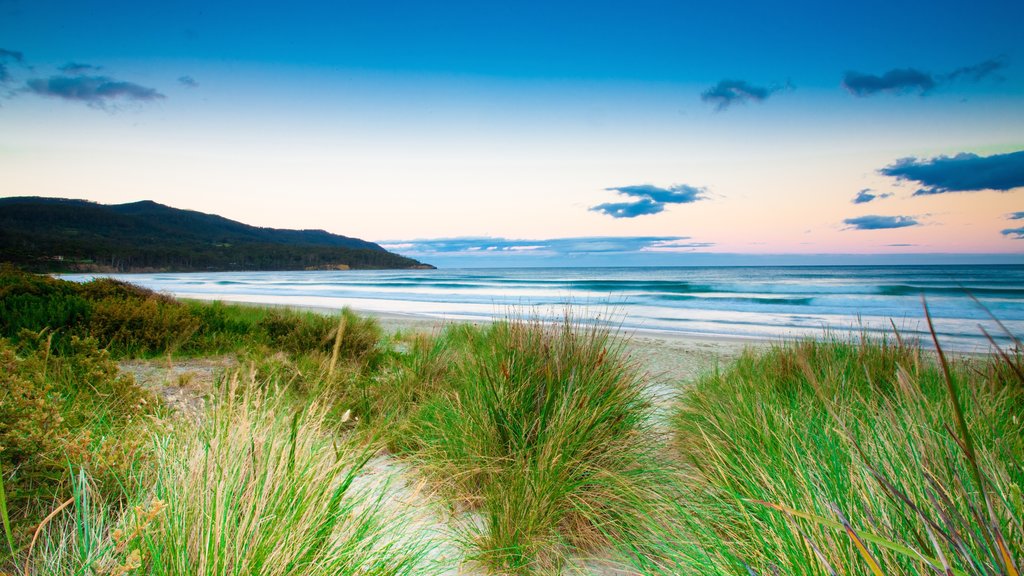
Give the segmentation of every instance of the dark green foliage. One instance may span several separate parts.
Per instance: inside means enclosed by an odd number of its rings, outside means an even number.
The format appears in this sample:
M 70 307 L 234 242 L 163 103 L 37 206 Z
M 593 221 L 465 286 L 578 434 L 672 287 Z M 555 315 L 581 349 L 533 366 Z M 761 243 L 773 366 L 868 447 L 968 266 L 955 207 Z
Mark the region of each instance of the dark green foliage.
M 56 349 L 63 350 L 69 345 L 71 332 L 80 332 L 91 318 L 92 304 L 81 294 L 77 285 L 48 277 L 22 273 L 10 267 L 2 267 L 0 271 L 0 337 L 15 338 L 24 330 L 39 333 L 44 330 L 55 332 L 53 344 Z
M 218 216 L 176 209 L 148 201 L 110 206 L 79 200 L 23 197 L 0 199 L 0 259 L 37 271 L 127 271 L 294 270 L 347 267 L 359 269 L 408 268 L 422 265 L 418 262 L 389 252 L 373 243 L 316 230 L 282 230 L 250 226 Z
M 170 297 L 124 282 L 103 278 L 80 284 L 27 273 L 8 267 L 0 270 L 0 336 L 31 345 L 41 333 L 51 335 L 51 347 L 56 354 L 68 352 L 72 336 L 94 338 L 102 348 L 117 356 L 149 356 L 166 353 L 209 354 L 232 352 L 262 346 L 295 354 L 332 354 L 338 318 L 310 312 L 225 305 L 218 303 L 182 303 Z M 360 317 L 347 310 L 342 312 L 345 326 L 339 352 L 341 358 L 368 361 L 376 355 L 381 333 L 374 319 Z

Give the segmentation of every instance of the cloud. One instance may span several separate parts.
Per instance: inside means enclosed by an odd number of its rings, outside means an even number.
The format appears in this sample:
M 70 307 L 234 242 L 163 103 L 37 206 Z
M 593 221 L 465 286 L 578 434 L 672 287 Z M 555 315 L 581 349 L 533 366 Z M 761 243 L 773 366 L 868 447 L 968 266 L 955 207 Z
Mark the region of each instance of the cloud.
M 651 215 L 659 213 L 664 210 L 664 203 L 656 202 L 648 198 L 630 202 L 608 203 L 599 204 L 589 209 L 592 211 L 599 212 L 614 218 L 632 218 L 644 215 Z
M 1024 186 L 1024 150 L 1015 152 L 982 157 L 971 153 L 960 153 L 953 157 L 941 156 L 925 160 L 911 157 L 898 160 L 892 164 L 881 169 L 878 173 L 904 181 L 911 181 L 919 183 L 923 187 L 914 192 L 915 196 L 939 194 L 953 192 L 969 192 L 985 190 L 1005 191 Z
M 851 202 L 855 204 L 861 204 L 870 202 L 874 200 L 887 198 L 894 195 L 891 193 L 875 193 L 870 189 L 861 189 Z
M 198 82 L 191 76 L 186 75 L 178 78 L 178 82 L 182 85 L 189 88 L 195 88 L 199 86 Z
M 989 59 L 974 65 L 958 68 L 945 75 L 946 81 L 954 81 L 962 78 L 975 82 L 983 80 L 985 78 L 1006 67 L 1005 57 L 1000 57 Z
M 538 240 L 485 237 L 470 237 L 385 241 L 380 244 L 387 249 L 409 255 L 430 257 L 436 255 L 492 256 L 496 254 L 515 254 L 541 257 L 564 256 L 623 254 L 651 252 L 685 252 L 713 246 L 710 242 L 697 242 L 686 236 L 653 236 L 619 237 L 595 236 Z
M 9 50 L 0 48 L 0 83 L 6 83 L 12 79 L 7 67 L 7 62 L 13 61 L 19 63 L 23 62 L 23 53 L 18 51 Z
M 919 225 L 919 223 L 914 217 L 906 216 L 891 216 L 868 215 L 864 216 L 846 219 L 844 223 L 848 225 L 849 229 L 862 230 L 870 230 L 891 229 L 907 227 Z
M 762 102 L 783 88 L 778 86 L 763 87 L 752 85 L 742 80 L 735 80 L 723 79 L 714 86 L 701 93 L 701 99 L 707 103 L 715 104 L 717 110 L 722 111 L 737 103 L 745 103 L 749 101 Z
M 912 93 L 917 93 L 923 96 L 940 85 L 962 80 L 973 82 L 978 82 L 992 75 L 999 70 L 1006 67 L 1005 59 L 1000 56 L 972 65 L 957 68 L 946 74 L 936 75 L 914 68 L 905 68 L 891 69 L 880 76 L 852 71 L 846 72 L 841 85 L 856 97 L 865 97 L 884 92 L 898 95 Z
M 683 204 L 695 202 L 706 198 L 706 189 L 684 184 L 663 188 L 647 184 L 606 188 L 605 191 L 613 191 L 637 200 L 629 202 L 616 202 L 600 204 L 589 209 L 592 211 L 599 212 L 614 218 L 632 218 L 644 215 L 656 214 L 664 211 L 666 204 Z
M 936 82 L 930 74 L 911 68 L 889 70 L 881 76 L 849 71 L 845 74 L 842 84 L 851 94 L 860 97 L 868 96 L 882 92 L 898 94 L 917 92 L 923 95 L 936 86 Z
M 31 79 L 26 84 L 27 90 L 36 95 L 59 98 L 67 100 L 84 102 L 90 106 L 103 108 L 109 103 L 119 99 L 134 101 L 155 101 L 166 97 L 155 89 L 128 82 L 120 81 L 104 76 L 53 76 L 47 79 Z
M 1021 212 L 1017 212 L 1011 213 L 1007 215 L 1007 219 L 1014 220 L 1019 220 L 1024 219 L 1024 211 L 1019 211 Z
M 102 67 L 81 63 L 70 62 L 58 68 L 60 71 L 68 75 L 83 75 L 89 73 L 94 73 L 99 71 Z
M 1001 234 L 1005 236 L 1010 236 L 1014 239 L 1019 240 L 1024 240 L 1024 227 L 1015 228 L 1005 229 L 1001 231 Z

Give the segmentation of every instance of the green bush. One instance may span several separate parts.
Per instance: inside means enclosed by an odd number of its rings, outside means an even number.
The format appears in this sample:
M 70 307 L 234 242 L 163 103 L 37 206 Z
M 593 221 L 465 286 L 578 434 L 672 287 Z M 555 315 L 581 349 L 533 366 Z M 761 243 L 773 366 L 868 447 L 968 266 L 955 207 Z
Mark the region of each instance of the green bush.
M 123 355 L 142 355 L 173 351 L 183 346 L 199 328 L 200 320 L 187 308 L 174 301 L 157 296 L 151 296 L 143 299 L 108 297 L 95 301 L 88 332 L 107 348 Z
M 21 348 L 28 352 L 22 355 L 5 339 L 0 340 L 0 468 L 11 517 L 15 524 L 26 527 L 40 520 L 45 511 L 66 496 L 72 471 L 84 470 L 92 477 L 99 491 L 114 493 L 126 471 L 144 461 L 143 438 L 129 433 L 142 417 L 158 409 L 158 400 L 136 385 L 131 377 L 122 375 L 106 351 L 97 348 L 95 340 L 72 337 L 69 352 L 62 355 L 52 354 L 47 341 Z
M 29 274 L 8 267 L 0 269 L 0 338 L 19 339 L 19 335 L 25 330 L 38 335 L 46 329 L 53 333 L 52 345 L 55 351 L 66 350 L 73 334 L 84 335 L 91 315 L 92 306 L 89 300 L 79 294 L 77 285 L 49 277 Z

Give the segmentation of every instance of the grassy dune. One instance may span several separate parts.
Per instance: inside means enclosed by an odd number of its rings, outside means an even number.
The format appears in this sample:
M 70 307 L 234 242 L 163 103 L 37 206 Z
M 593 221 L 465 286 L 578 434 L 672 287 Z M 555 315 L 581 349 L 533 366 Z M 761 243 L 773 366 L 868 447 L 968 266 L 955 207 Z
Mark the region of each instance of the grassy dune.
M 951 360 L 946 372 L 934 356 L 909 343 L 820 341 L 779 344 L 691 382 L 679 382 L 679 398 L 667 422 L 654 417 L 646 376 L 617 335 L 571 321 L 551 326 L 517 317 L 485 327 L 454 325 L 436 334 L 382 333 L 374 321 L 345 312 L 337 317 L 216 304 L 184 303 L 106 279 L 78 285 L 9 271 L 0 272 L 0 517 L 0 572 L 11 574 L 543 574 L 581 572 L 643 574 L 1018 574 L 1024 554 L 1024 381 L 1020 349 L 999 357 Z M 142 357 L 170 363 L 225 353 L 239 360 L 211 389 L 198 423 L 164 406 L 158 396 L 117 371 L 117 360 Z M 413 500 L 430 501 L 441 529 L 424 529 Z M 376 479 L 370 459 L 408 472 Z M 412 483 L 400 496 L 382 487 L 391 481 Z

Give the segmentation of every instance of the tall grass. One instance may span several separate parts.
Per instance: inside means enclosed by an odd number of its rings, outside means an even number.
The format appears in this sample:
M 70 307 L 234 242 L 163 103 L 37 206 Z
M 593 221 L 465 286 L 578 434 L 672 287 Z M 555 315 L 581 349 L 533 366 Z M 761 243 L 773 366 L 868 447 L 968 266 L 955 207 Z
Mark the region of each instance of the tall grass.
M 917 347 L 885 342 L 808 341 L 776 346 L 765 353 L 748 352 L 730 369 L 704 378 L 688 389 L 674 418 L 678 450 L 694 469 L 694 500 L 687 505 L 712 528 L 700 534 L 703 548 L 717 551 L 708 572 L 810 574 L 873 573 L 1005 575 L 1017 574 L 1014 562 L 1024 556 L 1021 489 L 1024 484 L 1024 383 L 1017 377 L 1021 359 L 959 360 L 948 367 Z
M 142 573 L 158 575 L 213 574 L 261 575 L 430 574 L 438 568 L 425 561 L 428 543 L 407 532 L 403 517 L 385 514 L 378 496 L 369 491 L 354 491 L 352 483 L 371 453 L 337 434 L 325 419 L 325 407 L 318 401 L 297 409 L 262 391 L 268 384 L 249 381 L 240 387 L 235 377 L 199 431 L 180 426 L 167 435 L 155 437 L 157 460 L 155 469 L 135 483 L 128 506 L 114 514 L 111 507 L 89 502 L 93 492 L 85 480 L 77 484 L 75 512 L 49 529 L 38 553 L 30 559 L 34 574 L 115 574 Z
M 604 329 L 580 326 L 568 318 L 561 325 L 546 325 L 537 321 L 514 319 L 482 329 L 468 329 L 466 343 L 472 355 L 448 377 L 448 388 L 423 402 L 410 416 L 403 447 L 424 470 L 448 489 L 448 494 L 470 508 L 481 525 L 473 525 L 467 536 L 475 551 L 471 556 L 500 573 L 526 573 L 557 568 L 568 556 L 594 553 L 616 537 L 639 532 L 649 510 L 664 501 L 649 419 L 651 408 L 641 383 L 641 373 L 624 353 L 623 344 Z

